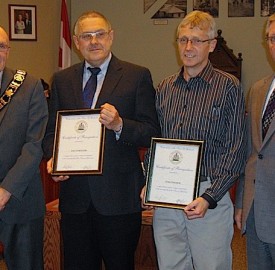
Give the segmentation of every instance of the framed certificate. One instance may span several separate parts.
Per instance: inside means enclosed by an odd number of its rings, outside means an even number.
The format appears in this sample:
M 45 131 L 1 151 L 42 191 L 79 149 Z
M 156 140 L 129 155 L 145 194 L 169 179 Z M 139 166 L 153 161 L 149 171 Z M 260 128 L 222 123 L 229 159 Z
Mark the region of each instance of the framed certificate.
M 200 170 L 204 141 L 182 140 L 158 138 L 152 138 L 149 165 L 147 175 L 145 195 L 145 205 L 149 205 L 172 208 L 177 208 L 182 209 L 191 202 L 198 196 L 200 176 Z
M 99 121 L 100 109 L 85 109 L 81 110 L 66 110 L 57 112 L 53 158 L 53 168 L 52 175 L 64 175 L 87 174 L 102 174 L 103 156 L 104 146 L 105 128 Z

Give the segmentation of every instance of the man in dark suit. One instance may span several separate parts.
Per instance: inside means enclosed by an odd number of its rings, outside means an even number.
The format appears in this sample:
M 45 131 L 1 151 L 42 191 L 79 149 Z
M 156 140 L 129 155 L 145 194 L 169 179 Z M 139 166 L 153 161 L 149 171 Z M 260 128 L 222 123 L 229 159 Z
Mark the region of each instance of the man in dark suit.
M 248 129 L 249 140 L 248 141 L 248 158 L 245 170 L 245 177 L 241 178 L 237 190 L 235 218 L 237 226 L 246 234 L 248 270 L 256 270 L 260 269 L 271 270 L 275 270 L 275 235 L 274 231 L 275 225 L 275 130 L 275 78 L 273 73 L 258 81 L 251 87 L 248 98 L 247 107 Z M 271 58 L 275 63 L 275 13 L 268 18 L 265 31 L 267 44 Z
M 25 24 L 24 34 L 32 34 L 32 24 L 29 13 L 27 12 L 26 11 L 25 16 L 24 20 Z
M 5 67 L 9 52 L 9 42 L 8 37 L 4 29 L 0 27 L 0 150 L 0 240 L 4 245 L 4 257 L 9 270 L 39 270 L 44 269 L 43 264 L 43 237 L 45 205 L 42 187 L 42 183 L 40 177 L 39 165 L 43 154 L 41 144 L 46 127 L 48 114 L 47 103 L 43 93 L 42 83 L 23 71 L 16 72 Z
M 120 60 L 111 53 L 111 46 L 113 41 L 114 33 L 108 20 L 100 13 L 92 11 L 80 16 L 76 23 L 74 31 L 74 41 L 77 48 L 85 59 L 84 63 L 77 64 L 54 75 L 50 103 L 50 118 L 44 142 L 45 154 L 49 159 L 52 155 L 53 141 L 57 110 L 85 108 L 82 93 L 90 74 L 89 67 L 97 67 L 101 69 L 97 77 L 97 88 L 92 104 L 89 108 L 101 108 L 99 120 L 106 128 L 106 133 L 103 166 L 103 175 L 85 175 L 52 177 L 56 181 L 61 181 L 60 204 L 60 210 L 62 215 L 61 226 L 64 245 L 64 261 L 66 270 L 75 269 L 81 270 L 100 269 L 101 260 L 103 259 L 106 269 L 129 270 L 134 269 L 134 254 L 139 238 L 141 223 L 141 209 L 139 195 L 144 183 L 144 178 L 138 152 L 138 147 L 150 147 L 150 137 L 159 135 L 159 128 L 154 103 L 155 91 L 152 84 L 151 74 L 148 69 L 129 63 Z M 50 159 L 47 165 L 50 172 L 52 164 Z

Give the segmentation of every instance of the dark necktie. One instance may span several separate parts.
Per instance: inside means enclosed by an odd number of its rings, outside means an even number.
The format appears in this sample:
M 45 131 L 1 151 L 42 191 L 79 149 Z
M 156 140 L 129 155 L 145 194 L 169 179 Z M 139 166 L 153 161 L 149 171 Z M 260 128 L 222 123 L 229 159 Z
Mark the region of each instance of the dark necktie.
M 88 67 L 88 69 L 91 73 L 91 75 L 84 88 L 83 93 L 83 97 L 85 108 L 91 108 L 92 103 L 93 101 L 94 95 L 96 91 L 97 83 L 97 76 L 101 69 L 97 67 L 94 68 Z
M 264 113 L 262 120 L 262 134 L 263 140 L 267 132 L 271 122 L 275 114 L 275 89 L 274 89 L 270 97 Z

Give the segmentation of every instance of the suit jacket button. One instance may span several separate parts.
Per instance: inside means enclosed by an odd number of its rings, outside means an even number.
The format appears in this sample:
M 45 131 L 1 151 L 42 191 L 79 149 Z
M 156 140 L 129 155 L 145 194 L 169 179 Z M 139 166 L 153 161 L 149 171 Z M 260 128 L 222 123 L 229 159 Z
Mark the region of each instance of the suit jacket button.
M 259 159 L 263 159 L 263 155 L 261 154 L 259 154 L 258 157 Z

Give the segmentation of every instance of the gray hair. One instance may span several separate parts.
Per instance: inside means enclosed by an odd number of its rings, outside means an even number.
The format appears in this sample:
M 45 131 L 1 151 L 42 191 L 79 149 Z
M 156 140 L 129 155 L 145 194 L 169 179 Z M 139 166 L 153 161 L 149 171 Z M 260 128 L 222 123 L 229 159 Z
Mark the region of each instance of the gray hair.
M 102 14 L 96 11 L 92 11 L 94 10 L 90 11 L 89 11 L 82 14 L 77 20 L 74 27 L 74 35 L 77 35 L 79 31 L 80 25 L 83 20 L 87 18 L 102 18 L 106 23 L 108 27 L 108 30 L 111 30 L 111 25 L 108 19 Z
M 194 28 L 197 27 L 202 30 L 206 30 L 209 38 L 211 39 L 215 38 L 216 32 L 216 24 L 214 18 L 209 14 L 205 12 L 199 11 L 196 10 L 189 13 L 183 19 L 180 23 L 177 29 L 177 36 L 178 36 L 180 29 L 190 25 L 190 28 Z

